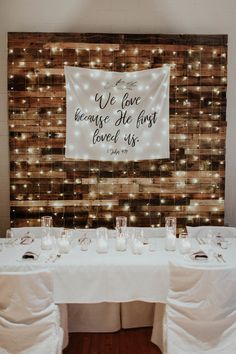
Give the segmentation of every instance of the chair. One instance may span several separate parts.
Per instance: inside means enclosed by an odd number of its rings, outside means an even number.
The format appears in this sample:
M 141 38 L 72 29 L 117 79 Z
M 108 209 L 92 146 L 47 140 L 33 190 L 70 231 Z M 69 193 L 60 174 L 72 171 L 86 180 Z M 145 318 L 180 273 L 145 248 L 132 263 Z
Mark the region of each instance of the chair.
M 236 237 L 236 228 L 232 227 L 216 226 L 197 226 L 195 227 L 187 226 L 187 231 L 190 237 L 196 238 L 199 237 L 206 237 L 209 231 L 211 231 L 213 235 L 213 236 L 220 235 L 224 237 Z
M 53 299 L 53 290 L 52 277 L 49 271 L 46 270 L 42 271 L 33 271 L 21 273 L 10 272 L 0 273 L 0 354 L 58 354 L 62 353 L 63 341 L 63 330 L 60 326 L 60 314 L 58 306 L 55 305 Z
M 182 264 L 174 263 L 169 263 L 170 277 L 170 286 L 167 300 L 166 313 L 166 345 L 164 345 L 164 353 L 171 354 L 231 354 L 236 354 L 236 268 L 221 266 L 216 267 L 214 266 L 190 265 L 186 266 Z

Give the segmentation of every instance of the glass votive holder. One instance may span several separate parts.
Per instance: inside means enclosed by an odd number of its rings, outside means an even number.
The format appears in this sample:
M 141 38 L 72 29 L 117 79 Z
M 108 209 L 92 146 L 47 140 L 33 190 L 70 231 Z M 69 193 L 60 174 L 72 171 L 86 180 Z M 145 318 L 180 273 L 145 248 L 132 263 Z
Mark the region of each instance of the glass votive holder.
M 149 244 L 148 248 L 150 252 L 155 252 L 157 249 L 157 238 L 155 237 L 151 238 L 149 238 Z
M 52 217 L 50 216 L 42 216 L 41 219 L 41 227 L 44 227 L 49 228 L 53 226 L 53 224 Z
M 123 233 L 121 233 L 117 232 L 116 241 L 116 250 L 119 251 L 125 251 L 127 248 L 127 239 L 125 234 Z
M 68 240 L 71 245 L 73 241 L 73 229 L 71 229 L 67 228 L 69 229 L 64 229 L 64 233 Z
M 97 234 L 96 247 L 96 251 L 99 253 L 107 253 L 108 251 L 108 232 L 107 228 L 103 227 L 99 227 L 96 232 Z
M 126 232 L 127 224 L 127 217 L 125 216 L 117 216 L 116 219 L 116 230 L 120 233 L 124 233 Z
M 137 229 L 136 228 L 134 237 L 132 241 L 132 250 L 133 254 L 141 255 L 142 254 L 144 249 L 143 238 L 143 234 L 140 229 Z
M 191 252 L 191 243 L 187 233 L 184 232 L 179 234 L 179 252 L 182 254 L 187 254 Z
M 6 232 L 6 238 L 13 238 L 14 237 L 14 233 L 12 229 L 7 229 Z
M 175 251 L 176 249 L 176 218 L 174 217 L 166 217 L 165 220 L 165 228 L 166 232 L 165 243 L 165 249 L 168 251 Z
M 51 234 L 46 234 L 42 236 L 41 241 L 41 249 L 44 250 L 52 250 L 53 248 L 53 240 L 51 236 L 49 235 Z
M 165 220 L 165 224 L 166 234 L 170 233 L 175 235 L 176 237 L 176 218 L 174 217 L 166 217 Z
M 53 244 L 54 244 L 51 233 L 52 225 L 52 217 L 50 216 L 42 216 L 41 219 L 41 227 L 42 231 L 41 244 L 41 249 L 44 250 L 49 250 L 53 249 Z
M 6 235 L 5 246 L 7 247 L 11 247 L 16 243 L 14 242 L 18 239 L 17 238 L 15 235 L 13 230 L 11 229 L 7 229 L 6 231 Z
M 64 230 L 60 236 L 57 240 L 58 252 L 61 253 L 69 253 L 70 249 L 70 230 Z

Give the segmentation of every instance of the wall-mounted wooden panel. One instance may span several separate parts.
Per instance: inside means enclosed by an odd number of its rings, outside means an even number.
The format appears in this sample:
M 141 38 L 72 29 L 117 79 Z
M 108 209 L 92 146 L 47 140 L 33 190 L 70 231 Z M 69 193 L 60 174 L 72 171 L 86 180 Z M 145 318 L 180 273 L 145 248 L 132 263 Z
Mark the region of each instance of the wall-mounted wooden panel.
M 165 216 L 177 216 L 179 229 L 186 225 L 212 224 L 220 225 L 224 224 L 224 192 L 226 113 L 227 59 L 227 35 L 145 35 L 101 34 L 39 33 L 9 33 L 9 82 L 9 109 L 11 192 L 11 218 L 13 226 L 32 225 L 39 225 L 41 215 L 53 214 L 55 225 L 75 227 L 96 227 L 100 225 L 114 226 L 115 215 L 128 215 L 129 225 L 158 226 L 163 225 Z M 117 71 L 132 71 L 159 67 L 166 64 L 171 64 L 170 105 L 170 159 L 123 163 L 90 161 L 72 161 L 64 157 L 66 115 L 65 114 L 65 91 L 64 66 L 68 65 Z

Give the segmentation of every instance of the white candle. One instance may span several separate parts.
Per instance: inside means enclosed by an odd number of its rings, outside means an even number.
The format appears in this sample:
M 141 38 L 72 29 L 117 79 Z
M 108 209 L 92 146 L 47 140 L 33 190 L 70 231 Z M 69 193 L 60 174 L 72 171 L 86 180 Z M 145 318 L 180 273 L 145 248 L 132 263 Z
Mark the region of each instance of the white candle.
M 42 250 L 51 250 L 53 245 L 53 244 L 52 240 L 50 236 L 45 236 L 47 237 L 42 237 L 41 244 L 41 246 Z
M 108 250 L 108 243 L 105 239 L 101 238 L 100 237 L 97 241 L 97 252 L 100 253 L 106 253 Z
M 70 249 L 70 244 L 68 239 L 64 238 L 58 240 L 58 244 L 59 252 L 62 253 L 68 253 Z
M 142 242 L 138 240 L 134 240 L 133 247 L 133 253 L 136 254 L 142 254 L 143 250 L 143 244 Z
M 168 251 L 175 251 L 176 249 L 176 239 L 175 235 L 171 233 L 167 233 L 165 241 L 165 249 Z
M 126 240 L 125 236 L 117 236 L 116 241 L 116 250 L 119 251 L 125 251 L 126 249 Z

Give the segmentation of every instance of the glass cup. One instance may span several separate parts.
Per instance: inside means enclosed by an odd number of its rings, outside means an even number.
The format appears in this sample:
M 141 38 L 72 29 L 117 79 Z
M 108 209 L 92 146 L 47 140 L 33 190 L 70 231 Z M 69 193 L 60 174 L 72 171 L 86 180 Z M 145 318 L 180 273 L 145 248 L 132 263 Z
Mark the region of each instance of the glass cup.
M 14 237 L 14 233 L 12 229 L 7 229 L 6 232 L 6 238 L 13 238 Z
M 179 252 L 182 254 L 187 254 L 191 252 L 191 243 L 187 233 L 183 232 L 179 234 Z
M 166 234 L 170 233 L 174 235 L 175 237 L 176 235 L 176 218 L 174 217 L 166 217 L 165 220 L 165 224 Z
M 150 252 L 155 252 L 157 249 L 157 238 L 155 237 L 151 238 L 149 238 L 149 248 L 148 248 Z
M 176 249 L 176 218 L 174 217 L 166 217 L 165 220 L 166 237 L 165 240 L 165 249 L 168 251 L 175 251 Z
M 53 226 L 52 217 L 50 216 L 42 216 L 41 219 L 41 227 L 46 227 L 48 228 Z
M 210 229 L 207 234 L 206 238 L 207 246 L 207 253 L 209 258 L 212 258 L 213 256 L 215 246 L 216 242 L 216 239 L 213 233 L 212 229 Z
M 55 243 L 55 239 L 53 239 L 52 234 L 52 225 L 53 225 L 51 216 L 45 216 L 41 217 L 41 225 L 42 231 L 41 246 L 42 250 L 52 250 Z
M 59 238 L 57 240 L 58 252 L 61 253 L 69 253 L 70 249 L 70 230 L 63 230 Z
M 141 255 L 142 254 L 144 249 L 143 238 L 143 230 L 141 229 L 136 228 L 134 236 L 132 240 L 132 250 L 133 254 Z
M 121 233 L 125 233 L 126 232 L 127 224 L 127 217 L 123 216 L 117 216 L 116 219 L 116 229 L 121 235 Z
M 12 229 L 7 229 L 6 232 L 6 239 L 7 239 L 5 243 L 5 246 L 8 247 L 13 246 L 16 240 L 16 239 L 15 235 Z
M 119 251 L 125 251 L 127 248 L 127 239 L 125 234 L 121 232 L 120 234 L 117 230 L 116 243 L 116 250 Z
M 103 227 L 99 227 L 101 228 L 98 228 L 96 233 L 97 233 L 96 247 L 96 251 L 99 253 L 107 253 L 108 251 L 108 232 L 107 228 Z

